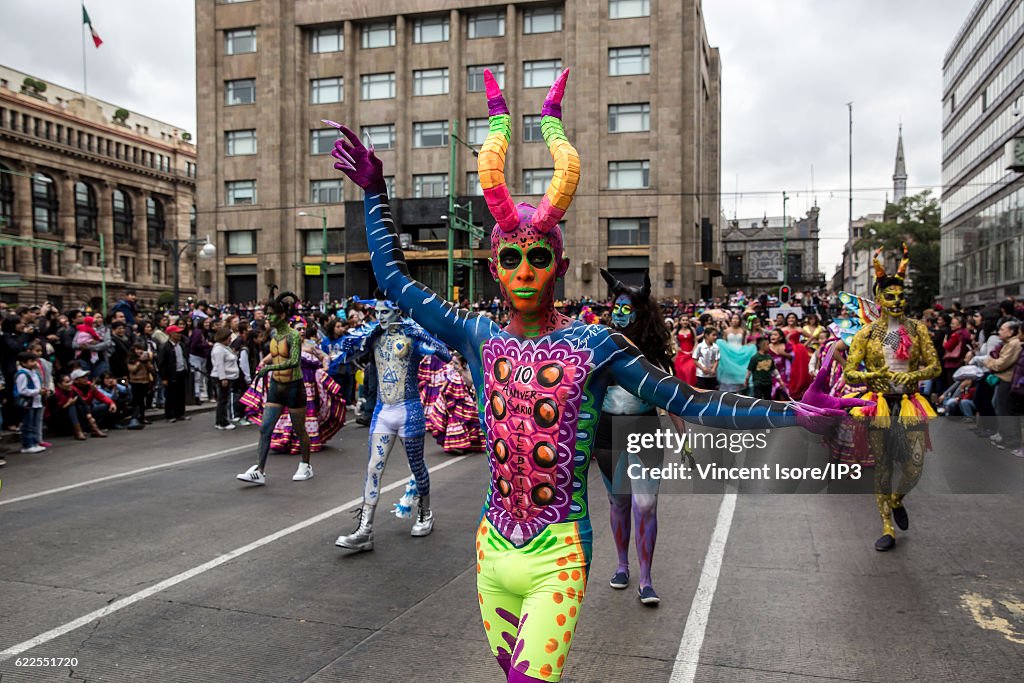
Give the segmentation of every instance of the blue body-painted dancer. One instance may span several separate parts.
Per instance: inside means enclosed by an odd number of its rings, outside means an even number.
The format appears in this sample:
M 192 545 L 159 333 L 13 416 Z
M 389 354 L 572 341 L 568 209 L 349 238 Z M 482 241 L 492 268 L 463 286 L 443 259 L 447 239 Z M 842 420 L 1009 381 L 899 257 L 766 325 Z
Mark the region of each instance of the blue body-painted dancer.
M 373 550 L 373 521 L 379 498 L 381 482 L 388 458 L 397 440 L 402 440 L 413 477 L 418 498 L 418 510 L 412 532 L 412 536 L 426 536 L 432 532 L 433 516 L 430 506 L 429 474 L 423 458 L 423 445 L 425 430 L 423 411 L 417 384 L 417 371 L 421 359 L 427 355 L 436 355 L 446 361 L 451 359 L 447 348 L 414 322 L 403 320 L 399 307 L 381 296 L 376 300 L 377 324 L 361 327 L 361 333 L 342 337 L 341 363 L 358 351 L 371 349 L 374 354 L 378 372 L 377 400 L 370 427 L 368 463 L 358 527 L 352 534 L 339 536 L 335 545 L 352 550 Z

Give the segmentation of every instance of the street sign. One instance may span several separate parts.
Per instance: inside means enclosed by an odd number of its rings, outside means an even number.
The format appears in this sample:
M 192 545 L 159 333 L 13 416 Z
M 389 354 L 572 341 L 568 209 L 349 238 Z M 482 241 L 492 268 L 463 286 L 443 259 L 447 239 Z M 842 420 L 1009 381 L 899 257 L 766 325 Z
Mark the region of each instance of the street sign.
M 321 274 L 321 267 L 318 265 L 304 265 L 304 271 L 305 275 L 309 275 L 316 276 Z

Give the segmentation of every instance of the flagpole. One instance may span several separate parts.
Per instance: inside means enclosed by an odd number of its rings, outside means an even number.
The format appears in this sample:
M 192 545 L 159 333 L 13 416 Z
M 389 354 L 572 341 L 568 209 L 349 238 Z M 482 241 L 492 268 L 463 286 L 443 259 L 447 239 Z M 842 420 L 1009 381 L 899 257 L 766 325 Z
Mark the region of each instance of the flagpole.
M 86 45 L 85 32 L 86 24 L 83 22 L 81 26 L 82 38 L 83 71 L 83 94 L 87 96 L 87 79 L 86 56 Z

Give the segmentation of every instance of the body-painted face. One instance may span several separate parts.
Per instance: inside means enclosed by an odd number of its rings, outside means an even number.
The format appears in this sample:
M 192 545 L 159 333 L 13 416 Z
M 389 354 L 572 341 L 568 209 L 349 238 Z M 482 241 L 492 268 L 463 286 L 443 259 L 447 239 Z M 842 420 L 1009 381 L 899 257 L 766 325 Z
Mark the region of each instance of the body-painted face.
M 563 261 L 557 257 L 555 250 L 547 236 L 530 239 L 515 239 L 515 234 L 503 234 L 497 247 L 491 249 L 496 253 L 491 263 L 492 271 L 500 283 L 503 294 L 513 309 L 521 313 L 538 313 L 553 307 L 555 282 L 564 272 Z
M 380 326 L 386 329 L 393 324 L 398 322 L 401 316 L 401 311 L 390 302 L 382 300 L 378 300 L 375 306 L 376 313 L 378 322 Z
M 891 317 L 903 317 L 906 302 L 905 297 L 904 287 L 900 285 L 891 285 L 882 289 L 879 297 L 878 303 Z
M 631 299 L 625 294 L 621 294 L 614 300 L 611 316 L 612 325 L 619 329 L 624 329 L 636 320 L 636 314 Z

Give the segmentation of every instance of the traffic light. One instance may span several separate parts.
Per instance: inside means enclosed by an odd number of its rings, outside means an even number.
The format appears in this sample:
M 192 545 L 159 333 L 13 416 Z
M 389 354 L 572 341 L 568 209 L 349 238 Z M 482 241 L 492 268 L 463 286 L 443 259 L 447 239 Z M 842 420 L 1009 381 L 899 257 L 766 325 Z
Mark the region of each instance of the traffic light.
M 791 289 L 788 285 L 784 285 L 780 287 L 779 294 L 779 298 L 781 303 L 788 303 L 790 299 L 791 293 Z

